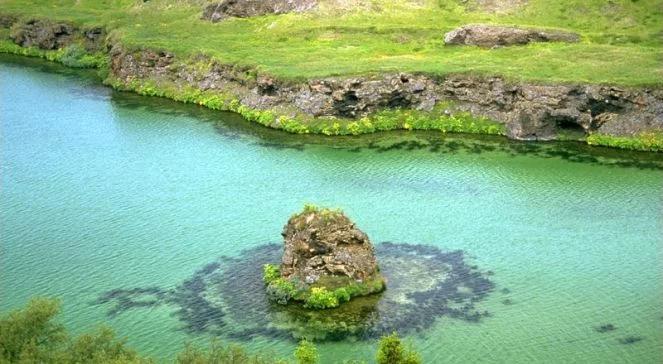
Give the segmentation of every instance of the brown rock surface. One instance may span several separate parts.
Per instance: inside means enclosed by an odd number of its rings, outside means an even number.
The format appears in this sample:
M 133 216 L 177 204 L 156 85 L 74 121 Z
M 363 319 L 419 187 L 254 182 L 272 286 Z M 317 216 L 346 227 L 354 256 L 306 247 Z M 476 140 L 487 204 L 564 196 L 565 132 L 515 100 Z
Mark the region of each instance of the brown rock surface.
M 489 47 L 515 45 L 522 45 L 534 42 L 577 42 L 579 39 L 579 35 L 569 32 L 528 28 L 521 28 L 481 24 L 473 24 L 463 26 L 445 34 L 444 40 L 446 44 L 457 45 L 475 45 L 483 47 Z
M 360 282 L 373 278 L 379 270 L 372 245 L 367 235 L 356 227 L 354 223 L 340 211 L 308 207 L 301 213 L 290 218 L 282 233 L 285 241 L 285 247 L 281 267 L 281 274 L 283 278 L 289 279 L 294 278 L 307 284 L 314 284 L 324 277 L 334 279 L 338 278 Z
M 271 14 L 280 14 L 292 12 L 301 12 L 309 10 L 313 8 L 317 5 L 317 0 L 225 0 L 220 2 L 208 5 L 204 10 L 202 19 L 218 22 L 228 17 L 236 17 L 243 18 Z

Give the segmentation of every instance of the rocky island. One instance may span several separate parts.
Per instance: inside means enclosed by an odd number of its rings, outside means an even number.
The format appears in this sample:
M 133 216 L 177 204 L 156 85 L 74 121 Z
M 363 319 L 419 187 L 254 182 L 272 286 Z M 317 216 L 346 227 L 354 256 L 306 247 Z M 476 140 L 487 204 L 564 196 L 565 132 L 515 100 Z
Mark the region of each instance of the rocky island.
M 337 210 L 306 205 L 301 213 L 293 215 L 287 222 L 282 233 L 284 240 L 284 250 L 280 266 L 268 264 L 264 266 L 264 279 L 268 297 L 271 301 L 283 304 L 291 302 L 302 302 L 306 308 L 317 309 L 333 308 L 356 297 L 380 292 L 385 289 L 385 280 L 380 273 L 373 247 L 367 235 L 356 227 L 354 223 L 341 211 Z

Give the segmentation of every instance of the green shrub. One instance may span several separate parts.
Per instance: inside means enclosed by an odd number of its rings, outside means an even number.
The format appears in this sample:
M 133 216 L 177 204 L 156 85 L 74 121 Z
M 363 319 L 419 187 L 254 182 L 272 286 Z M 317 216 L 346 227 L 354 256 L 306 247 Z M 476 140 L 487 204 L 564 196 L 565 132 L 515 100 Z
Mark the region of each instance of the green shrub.
M 302 340 L 299 344 L 294 353 L 295 359 L 296 357 L 297 364 L 314 364 L 318 363 L 319 359 L 318 351 L 314 344 L 306 340 Z
M 318 309 L 325 309 L 334 308 L 339 306 L 339 301 L 333 292 L 328 291 L 325 287 L 312 287 L 308 296 L 305 301 L 305 307 L 309 308 Z
M 269 300 L 281 304 L 286 304 L 296 295 L 298 291 L 294 283 L 290 281 L 283 278 L 279 277 L 270 282 L 267 287 L 266 292 Z
M 272 282 L 281 277 L 280 273 L 280 269 L 277 265 L 269 264 L 265 264 L 263 267 L 263 281 L 267 284 L 271 283 Z
M 347 288 L 337 288 L 339 289 L 334 290 L 334 294 L 337 299 L 339 303 L 347 302 L 351 299 L 351 295 Z
M 191 344 L 187 344 L 184 350 L 177 355 L 176 363 L 181 364 L 265 364 L 280 363 L 271 359 L 267 359 L 267 356 L 255 356 L 250 354 L 246 349 L 241 346 L 233 344 L 226 346 L 221 345 L 218 341 L 213 340 L 207 349 L 202 349 Z
M 390 335 L 382 337 L 379 342 L 376 360 L 378 364 L 421 364 L 422 361 L 418 353 L 410 349 L 405 349 L 398 334 L 394 332 Z
M 135 351 L 126 347 L 123 340 L 117 340 L 112 330 L 108 328 L 101 328 L 98 332 L 84 334 L 75 339 L 69 338 L 63 326 L 53 320 L 60 310 L 60 303 L 57 299 L 35 298 L 30 301 L 24 309 L 14 311 L 0 318 L 0 363 L 91 363 L 134 363 L 147 362 L 147 359 L 139 357 Z

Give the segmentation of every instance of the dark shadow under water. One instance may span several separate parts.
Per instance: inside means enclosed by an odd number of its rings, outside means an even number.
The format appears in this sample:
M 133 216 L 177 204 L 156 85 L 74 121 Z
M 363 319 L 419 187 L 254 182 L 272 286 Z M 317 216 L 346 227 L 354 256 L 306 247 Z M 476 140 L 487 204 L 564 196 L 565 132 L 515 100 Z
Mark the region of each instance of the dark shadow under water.
M 223 335 L 238 340 L 249 340 L 256 336 L 263 336 L 290 339 L 306 338 L 313 340 L 372 339 L 394 331 L 404 334 L 421 331 L 431 327 L 439 317 L 447 317 L 476 323 L 490 314 L 477 308 L 475 304 L 483 299 L 494 290 L 495 284 L 475 266 L 467 265 L 463 251 L 444 252 L 432 246 L 386 243 L 375 245 L 382 272 L 387 279 L 387 290 L 380 294 L 356 298 L 336 309 L 318 311 L 306 309 L 299 305 L 282 306 L 268 302 L 262 277 L 263 264 L 279 262 L 283 247 L 276 244 L 265 245 L 244 251 L 237 257 L 222 257 L 204 266 L 172 290 L 153 287 L 111 290 L 102 294 L 95 303 L 109 307 L 108 315 L 113 316 L 130 310 L 165 305 L 174 306 L 176 315 L 185 331 L 195 334 Z

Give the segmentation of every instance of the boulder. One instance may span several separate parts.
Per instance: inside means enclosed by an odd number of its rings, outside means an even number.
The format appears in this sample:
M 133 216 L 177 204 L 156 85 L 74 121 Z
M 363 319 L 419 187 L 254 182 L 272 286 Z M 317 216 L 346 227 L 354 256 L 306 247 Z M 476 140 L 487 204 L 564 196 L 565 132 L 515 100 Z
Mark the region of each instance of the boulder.
M 47 20 L 37 20 L 33 19 L 14 27 L 11 32 L 10 37 L 15 43 L 23 47 L 29 47 L 33 46 L 47 50 L 53 50 L 62 48 L 70 44 L 75 38 L 77 30 L 72 24 L 64 22 L 54 22 Z
M 7 14 L 0 14 L 0 28 L 10 28 L 13 24 L 17 22 L 18 18 L 16 16 Z
M 206 7 L 203 12 L 202 19 L 217 22 L 229 17 L 234 17 L 243 18 L 271 14 L 280 14 L 292 12 L 301 12 L 309 10 L 313 8 L 317 5 L 317 0 L 225 0 L 220 2 L 211 4 Z
M 341 282 L 345 284 L 356 282 L 360 283 L 375 279 L 379 272 L 373 246 L 366 234 L 356 227 L 354 223 L 340 211 L 327 209 L 307 208 L 303 212 L 290 218 L 285 226 L 282 234 L 284 238 L 285 246 L 280 272 L 282 277 L 289 280 L 296 280 L 310 285 L 315 283 L 328 281 Z
M 447 45 L 474 45 L 482 47 L 490 47 L 516 45 L 522 45 L 534 42 L 577 42 L 580 38 L 578 34 L 569 32 L 550 30 L 545 30 L 530 28 L 521 28 L 480 24 L 472 24 L 463 26 L 445 34 L 444 40 Z

